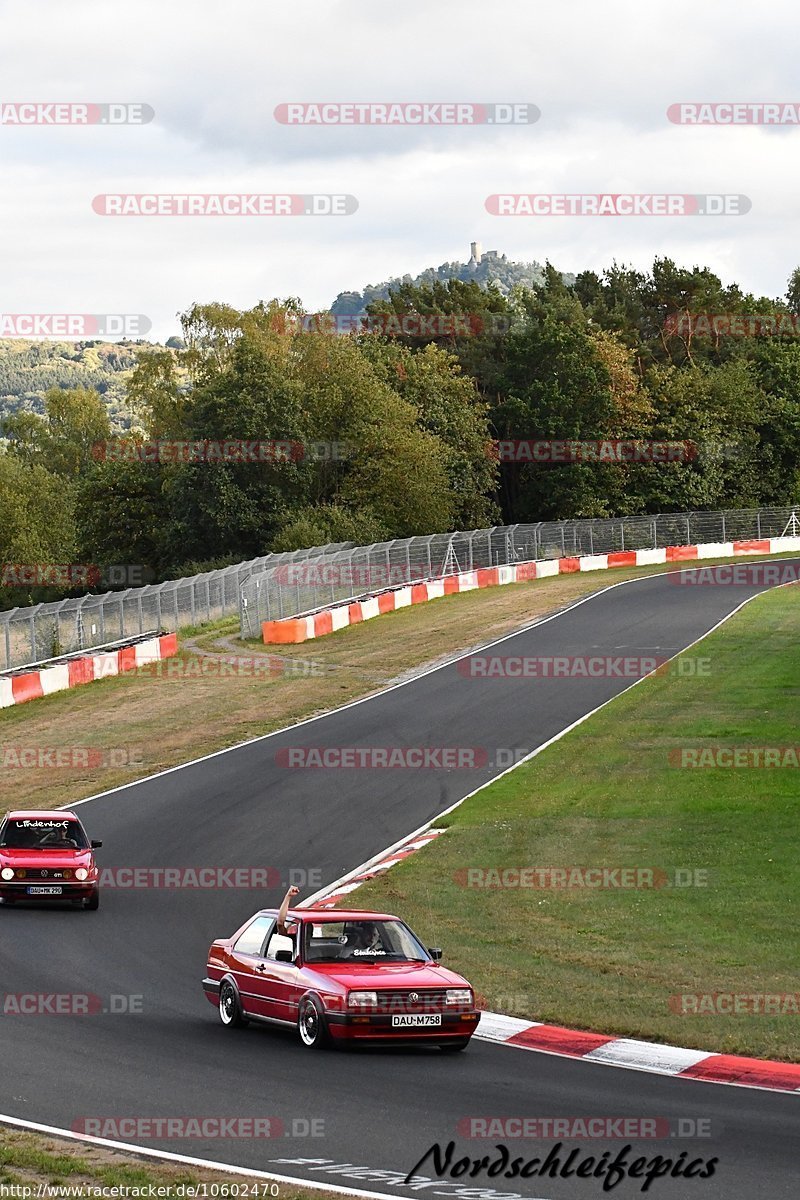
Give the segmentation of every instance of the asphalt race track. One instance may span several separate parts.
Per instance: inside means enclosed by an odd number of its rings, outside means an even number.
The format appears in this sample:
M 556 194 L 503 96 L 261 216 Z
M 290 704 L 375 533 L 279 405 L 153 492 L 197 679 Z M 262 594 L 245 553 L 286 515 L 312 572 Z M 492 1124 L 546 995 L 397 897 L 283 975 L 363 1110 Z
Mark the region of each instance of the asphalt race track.
M 19 906 L 0 909 L 0 989 L 4 993 L 92 993 L 107 1006 L 141 996 L 141 1012 L 76 1016 L 6 1016 L 0 1020 L 0 1112 L 70 1130 L 85 1117 L 278 1117 L 299 1135 L 314 1121 L 323 1121 L 324 1135 L 253 1139 L 142 1141 L 150 1147 L 281 1174 L 387 1193 L 478 1196 L 467 1187 L 529 1197 L 641 1196 L 641 1180 L 626 1180 L 606 1194 L 597 1180 L 465 1178 L 414 1189 L 354 1171 L 331 1174 L 344 1164 L 406 1174 L 434 1142 L 456 1141 L 456 1156 L 493 1154 L 494 1142 L 464 1138 L 457 1123 L 468 1116 L 627 1116 L 710 1122 L 710 1137 L 638 1142 L 632 1154 L 719 1158 L 713 1179 L 658 1179 L 645 1195 L 680 1200 L 788 1199 L 798 1196 L 798 1096 L 667 1078 L 474 1041 L 465 1054 L 449 1056 L 432 1049 L 309 1054 L 290 1033 L 262 1028 L 224 1030 L 200 989 L 209 941 L 233 931 L 253 910 L 277 903 L 284 887 L 267 890 L 105 890 L 99 913 Z M 285 880 L 290 869 L 316 870 L 325 885 L 418 827 L 497 773 L 498 750 L 531 750 L 630 684 L 626 679 L 565 680 L 469 679 L 450 663 L 395 689 L 321 718 L 98 798 L 79 809 L 91 837 L 103 839 L 100 866 L 274 866 Z M 503 641 L 495 653 L 509 655 L 673 654 L 690 645 L 761 587 L 676 587 L 674 574 L 616 585 Z M 296 747 L 437 746 L 482 748 L 488 760 L 478 769 L 310 770 L 276 765 L 276 750 Z M 551 1141 L 509 1143 L 513 1156 L 546 1155 Z M 580 1142 L 585 1153 L 617 1152 L 624 1141 Z M 419 931 L 430 944 L 441 944 L 435 927 Z M 2 807 L 14 806 L 8 789 Z

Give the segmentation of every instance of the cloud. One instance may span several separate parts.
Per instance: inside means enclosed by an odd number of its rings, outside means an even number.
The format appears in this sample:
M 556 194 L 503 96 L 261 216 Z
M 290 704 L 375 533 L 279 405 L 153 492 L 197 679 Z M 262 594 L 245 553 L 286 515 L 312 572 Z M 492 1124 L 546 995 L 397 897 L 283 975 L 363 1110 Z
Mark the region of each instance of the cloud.
M 764 11 L 707 3 L 682 20 L 672 8 L 651 11 L 624 0 L 600 6 L 579 0 L 561 7 L 446 0 L 368 7 L 341 0 L 298 7 L 174 0 L 167 6 L 148 0 L 127 11 L 90 0 L 40 0 L 35 12 L 20 3 L 7 5 L 0 59 L 4 100 L 140 101 L 153 105 L 157 119 L 143 127 L 0 128 L 4 173 L 0 204 L 5 246 L 0 311 L 143 311 L 160 337 L 175 331 L 175 314 L 196 299 L 220 298 L 244 306 L 274 295 L 299 295 L 310 308 L 325 307 L 338 292 L 466 255 L 473 237 L 517 260 L 549 259 L 565 270 L 600 269 L 615 259 L 645 268 L 656 254 L 705 265 L 754 292 L 779 295 L 792 268 L 800 131 L 751 128 L 684 128 L 666 121 L 667 105 L 682 100 L 792 100 L 797 69 L 784 30 L 792 27 L 795 11 L 783 0 Z M 505 191 L 733 192 L 751 196 L 753 211 L 741 218 L 496 218 L 483 208 L 487 194 Z M 272 114 L 280 102 L 325 100 L 530 102 L 543 111 L 536 125 L 512 127 L 297 128 L 279 125 Z M 359 197 L 359 212 L 349 218 L 100 218 L 90 210 L 93 194 L 119 192 L 347 192 Z

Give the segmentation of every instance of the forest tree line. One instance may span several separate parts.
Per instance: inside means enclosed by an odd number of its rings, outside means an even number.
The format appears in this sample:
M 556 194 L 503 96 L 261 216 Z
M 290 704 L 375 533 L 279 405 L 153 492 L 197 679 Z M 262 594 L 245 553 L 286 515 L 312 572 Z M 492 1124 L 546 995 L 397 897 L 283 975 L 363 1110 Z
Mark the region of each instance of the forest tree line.
M 794 330 L 794 314 L 800 312 L 800 272 L 795 272 L 782 299 L 754 298 L 702 268 L 683 269 L 663 258 L 647 274 L 620 267 L 567 279 L 547 265 L 541 284 L 502 292 L 460 280 L 406 283 L 370 305 L 370 332 L 341 335 L 304 318 L 299 301 L 272 301 L 243 312 L 221 303 L 196 305 L 182 315 L 182 340 L 169 347 L 141 347 L 126 383 L 125 405 L 135 417 L 121 449 L 102 395 L 94 386 L 53 387 L 45 395 L 45 412 L 17 411 L 4 419 L 0 467 L 0 565 L 34 563 L 139 564 L 153 580 L 170 578 L 278 550 L 345 541 L 361 544 L 411 535 L 513 522 L 787 504 L 800 500 L 800 338 Z M 682 462 L 498 462 L 497 442 L 513 439 L 692 443 L 700 451 Z M 182 461 L 174 455 L 136 453 L 135 447 L 232 441 L 303 448 L 271 461 Z M 53 591 L 4 587 L 3 606 L 54 597 Z M 761 322 L 703 322 L 703 314 L 762 314 Z

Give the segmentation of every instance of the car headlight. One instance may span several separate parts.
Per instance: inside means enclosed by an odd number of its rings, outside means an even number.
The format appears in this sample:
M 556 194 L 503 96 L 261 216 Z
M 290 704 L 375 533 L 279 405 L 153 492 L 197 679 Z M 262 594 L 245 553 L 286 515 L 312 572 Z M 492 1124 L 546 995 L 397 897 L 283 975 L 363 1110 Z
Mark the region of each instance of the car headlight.
M 79 881 L 84 882 L 88 877 L 88 871 L 84 868 L 78 868 L 75 872 L 75 878 Z
M 472 993 L 470 988 L 454 988 L 446 990 L 446 1003 L 454 1005 L 471 1005 L 472 1001 Z
M 13 880 L 15 874 L 13 869 L 9 867 L 4 867 L 0 873 L 2 875 L 2 879 L 6 881 Z
M 351 991 L 348 996 L 348 1003 L 349 1007 L 361 1008 L 366 1007 L 373 1007 L 377 1006 L 377 995 L 375 991 Z

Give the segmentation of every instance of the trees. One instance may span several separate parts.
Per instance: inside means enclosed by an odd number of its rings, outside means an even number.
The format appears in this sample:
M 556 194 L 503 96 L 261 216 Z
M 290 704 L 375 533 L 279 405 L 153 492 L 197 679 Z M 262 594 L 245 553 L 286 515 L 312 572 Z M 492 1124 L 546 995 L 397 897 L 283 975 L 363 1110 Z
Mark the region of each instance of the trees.
M 109 440 L 111 433 L 109 419 L 101 398 L 95 390 L 83 388 L 66 389 L 52 388 L 45 394 L 45 416 L 23 411 L 10 415 L 4 423 L 4 435 L 13 441 L 13 452 L 21 461 L 42 466 L 49 471 L 66 478 L 75 478 L 89 468 L 95 456 L 95 447 Z

